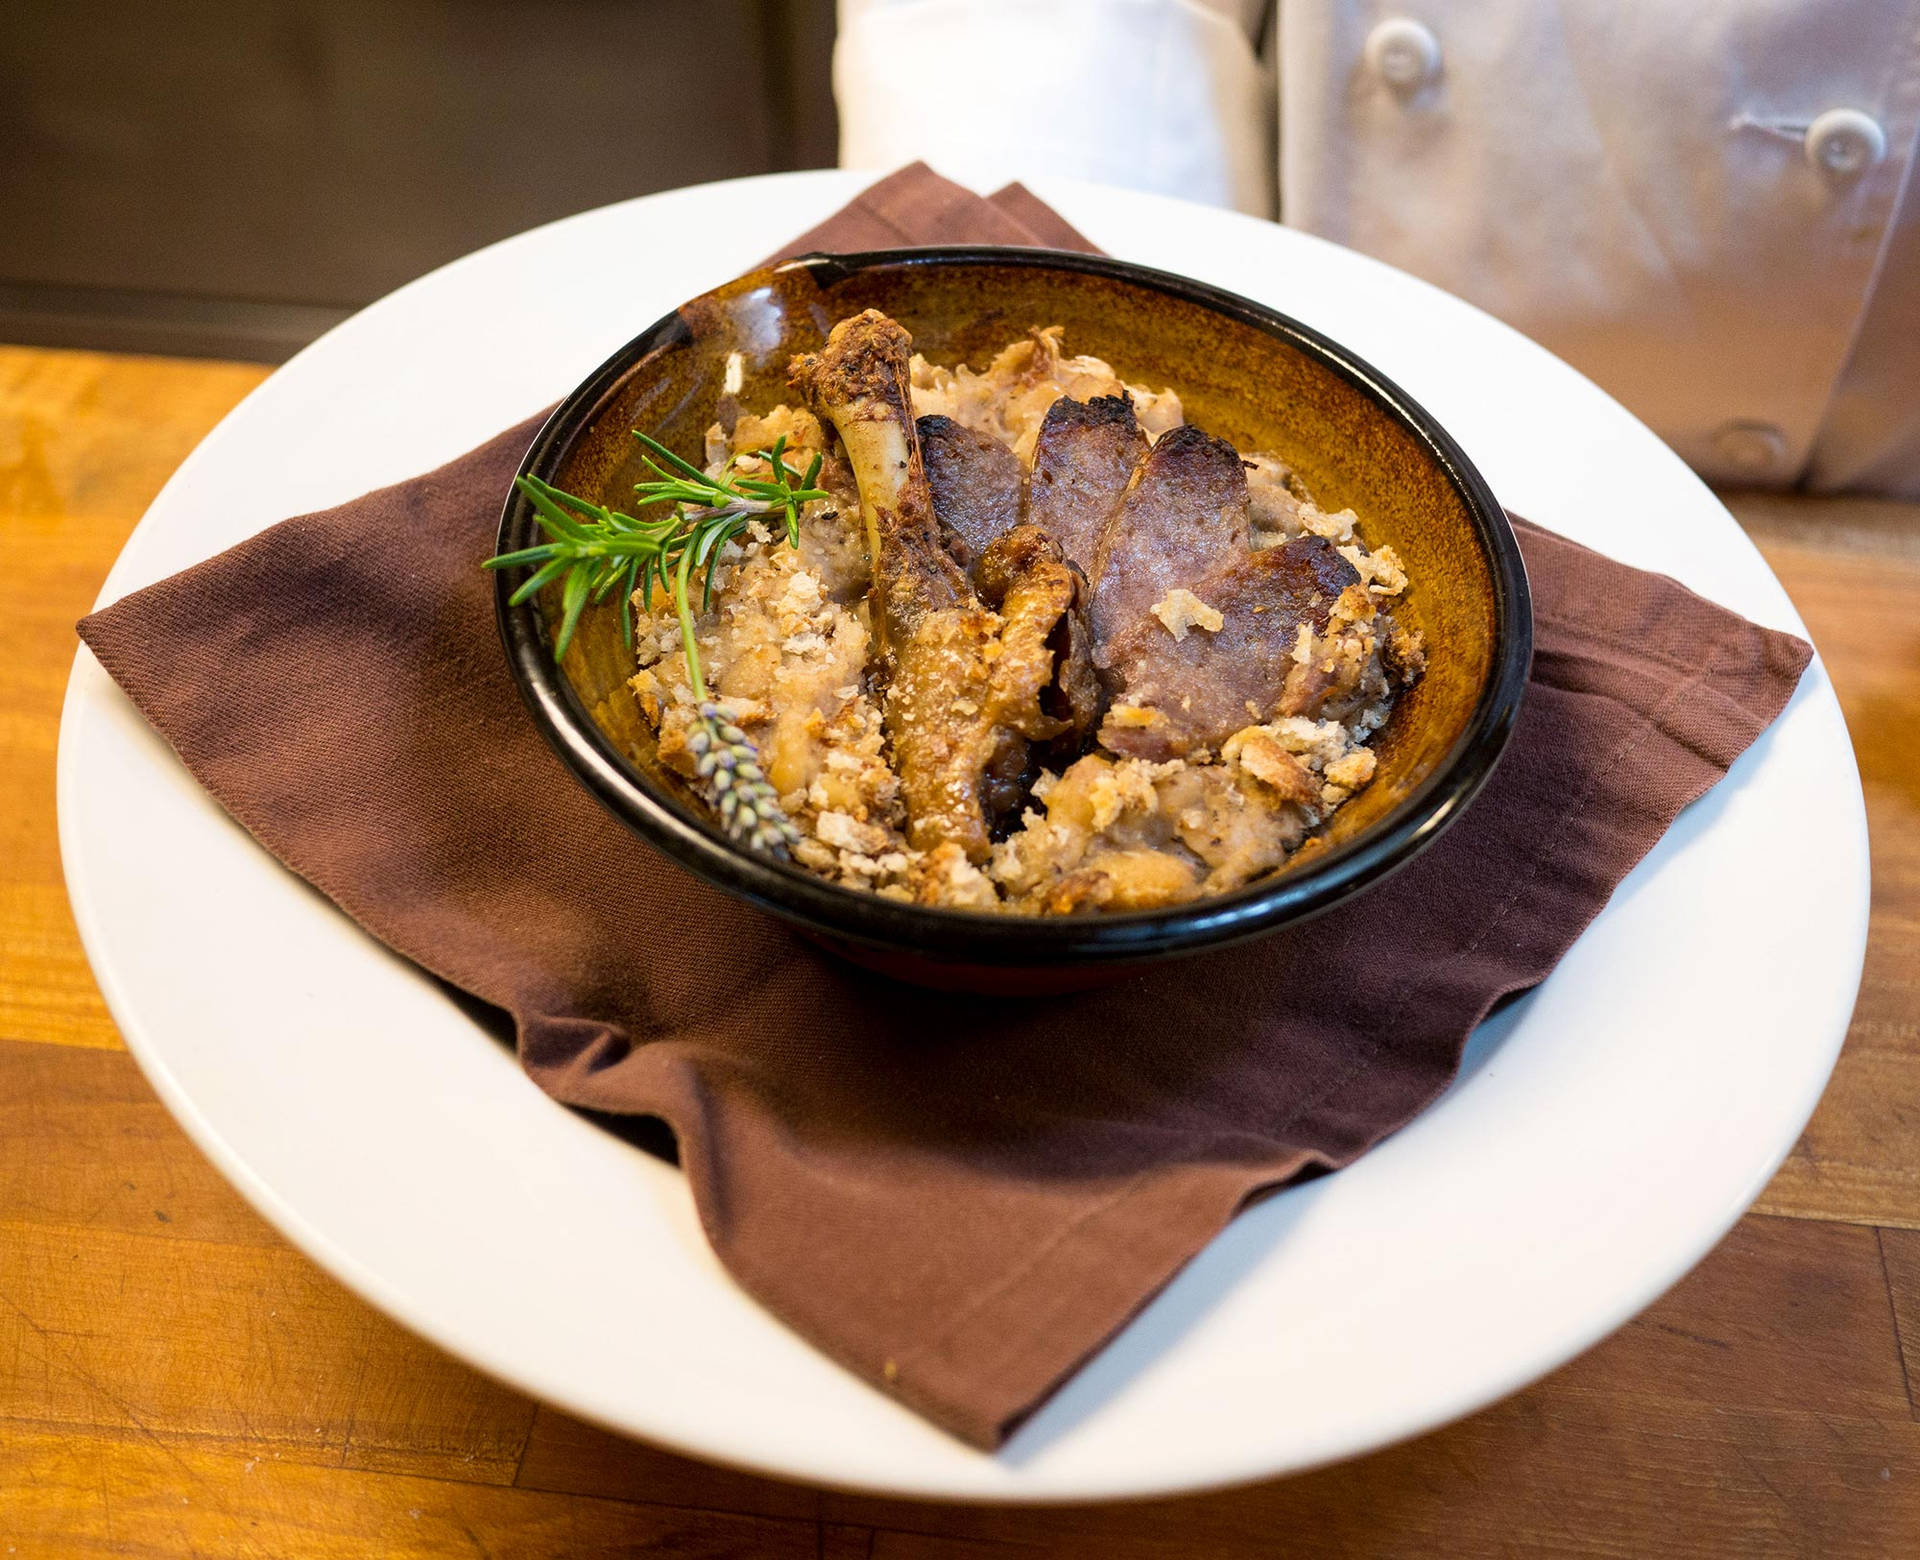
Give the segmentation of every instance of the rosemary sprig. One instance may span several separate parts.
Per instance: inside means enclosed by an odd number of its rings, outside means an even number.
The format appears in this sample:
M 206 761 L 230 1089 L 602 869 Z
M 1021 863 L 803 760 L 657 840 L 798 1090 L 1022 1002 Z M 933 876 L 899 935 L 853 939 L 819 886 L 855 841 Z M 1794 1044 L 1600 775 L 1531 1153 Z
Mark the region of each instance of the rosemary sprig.
M 709 698 L 695 632 L 690 590 L 693 575 L 704 570 L 700 608 L 709 606 L 719 554 L 755 520 L 779 520 L 789 545 L 798 545 L 800 507 L 831 495 L 815 487 L 823 458 L 816 453 L 803 475 L 785 464 L 785 436 L 750 457 L 767 463 L 769 477 L 750 477 L 738 471 L 738 456 L 717 476 L 710 476 L 637 429 L 650 479 L 634 485 L 640 509 L 666 504 L 667 512 L 649 520 L 606 508 L 528 476 L 515 478 L 548 541 L 486 560 L 485 568 L 531 567 L 533 571 L 509 599 L 517 606 L 551 583 L 561 582 L 562 620 L 553 644 L 556 660 L 566 653 L 585 607 L 619 591 L 623 640 L 633 645 L 632 599 L 637 592 L 650 604 L 656 584 L 667 590 L 675 608 L 699 725 L 687 740 L 700 776 L 732 837 L 780 856 L 799 838 L 766 780 L 753 745 Z
M 655 479 L 635 484 L 640 508 L 662 503 L 673 506 L 666 515 L 645 520 L 589 502 L 533 477 L 516 477 L 516 484 L 531 503 L 547 542 L 487 559 L 484 567 L 538 566 L 510 598 L 517 606 L 552 582 L 563 579 L 562 622 L 553 647 L 557 659 L 565 654 L 586 604 L 600 602 L 620 586 L 623 639 L 632 645 L 631 598 L 639 591 L 650 601 L 655 583 L 676 591 L 675 580 L 704 568 L 703 610 L 710 600 L 713 574 L 720 552 L 754 520 L 779 517 L 790 545 L 797 545 L 801 505 L 830 495 L 814 486 L 822 460 L 817 453 L 803 476 L 784 463 L 785 437 L 751 457 L 768 463 L 770 480 L 736 474 L 737 457 L 719 477 L 710 477 L 637 429 L 634 436 L 651 452 L 644 463 Z M 701 697 L 705 695 L 688 613 L 676 594 L 692 682 Z

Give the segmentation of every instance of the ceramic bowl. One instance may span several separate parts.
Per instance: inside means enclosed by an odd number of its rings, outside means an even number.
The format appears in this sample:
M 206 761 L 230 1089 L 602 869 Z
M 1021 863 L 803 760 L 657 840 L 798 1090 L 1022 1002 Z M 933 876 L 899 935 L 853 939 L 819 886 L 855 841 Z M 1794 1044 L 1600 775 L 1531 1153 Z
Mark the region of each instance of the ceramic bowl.
M 1025 249 L 930 248 L 802 258 L 737 280 L 658 321 L 606 362 L 556 409 L 529 449 L 521 471 L 610 505 L 626 503 L 641 473 L 637 427 L 698 464 L 730 353 L 744 357 L 743 405 L 761 412 L 784 399 L 789 357 L 819 347 L 834 321 L 871 306 L 896 317 L 935 364 L 984 366 L 997 349 L 1037 325 L 1063 324 L 1068 351 L 1104 357 L 1125 381 L 1178 390 L 1189 420 L 1245 449 L 1273 450 L 1295 468 L 1323 508 L 1357 510 L 1370 546 L 1392 545 L 1415 582 L 1394 615 L 1426 636 L 1429 669 L 1374 740 L 1378 774 L 1285 868 L 1233 892 L 1154 912 L 1066 917 L 1001 916 L 913 906 L 840 887 L 732 844 L 680 778 L 656 763 L 651 735 L 626 684 L 634 668 L 612 605 L 588 611 L 563 662 L 552 657 L 553 599 L 510 605 L 519 570 L 498 577 L 498 618 L 514 676 L 543 735 L 586 787 L 641 837 L 710 883 L 789 921 L 860 964 L 919 983 L 978 990 L 1047 991 L 1090 985 L 1151 961 L 1272 933 L 1350 898 L 1405 863 L 1457 819 L 1492 771 L 1510 735 L 1528 675 L 1533 632 L 1524 564 L 1508 518 L 1452 437 L 1390 380 L 1336 343 L 1267 307 L 1187 279 L 1092 255 Z M 515 490 L 506 497 L 497 548 L 512 551 L 540 540 L 531 507 Z

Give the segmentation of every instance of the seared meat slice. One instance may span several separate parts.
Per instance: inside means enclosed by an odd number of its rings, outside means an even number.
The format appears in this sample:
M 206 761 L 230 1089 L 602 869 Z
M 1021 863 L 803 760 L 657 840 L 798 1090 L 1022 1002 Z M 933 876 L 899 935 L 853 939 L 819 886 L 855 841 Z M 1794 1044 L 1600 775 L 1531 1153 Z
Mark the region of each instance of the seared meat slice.
M 1142 460 L 1122 501 L 1107 524 L 1093 568 L 1087 570 L 1093 585 L 1091 621 L 1100 664 L 1114 665 L 1113 640 L 1132 629 L 1161 631 L 1148 613 L 1173 588 L 1190 586 L 1249 554 L 1249 493 L 1245 469 L 1235 447 L 1188 424 L 1163 435 Z
M 1026 502 L 1024 471 L 1012 450 L 998 440 L 968 428 L 941 414 L 919 418 L 916 428 L 936 516 L 947 534 L 948 546 L 960 564 L 971 572 L 978 558 L 994 540 L 1022 523 Z
M 1316 636 L 1324 633 L 1345 590 L 1361 583 L 1357 571 L 1325 539 L 1308 535 L 1260 552 L 1247 554 L 1197 580 L 1190 594 L 1219 618 L 1215 629 L 1181 623 L 1180 638 L 1158 617 L 1144 614 L 1103 646 L 1106 663 L 1125 685 L 1099 734 L 1104 747 L 1126 756 L 1164 760 L 1204 747 L 1217 750 L 1232 733 L 1280 714 L 1313 714 L 1334 692 L 1333 679 L 1316 677 L 1321 658 L 1297 659 L 1303 624 Z M 1363 588 L 1351 601 L 1372 616 Z
M 1028 520 L 1048 531 L 1070 560 L 1093 578 L 1100 541 L 1135 469 L 1148 447 L 1130 399 L 1123 394 L 1080 402 L 1064 396 L 1054 401 L 1039 429 L 1029 487 Z
M 991 816 L 1021 788 L 1029 739 L 1055 737 L 1068 723 L 1040 709 L 1041 693 L 1052 683 L 1055 655 L 1047 644 L 1075 596 L 1075 582 L 1056 558 L 1006 559 L 999 613 L 983 605 L 942 543 L 908 398 L 909 335 L 886 315 L 871 310 L 835 325 L 823 352 L 794 359 L 790 380 L 839 434 L 855 476 L 872 561 L 874 617 L 888 659 L 884 717 L 908 817 L 907 839 L 918 850 L 954 845 L 973 863 L 987 859 Z
M 1064 559 L 1059 547 L 1039 526 L 1024 525 L 999 538 L 980 558 L 975 575 L 982 597 L 1001 612 L 1006 624 L 1002 634 L 1003 654 L 995 673 L 1012 692 L 1015 673 L 1033 688 L 1035 721 L 1010 700 L 1005 705 L 1024 736 L 1047 742 L 1047 757 L 1063 761 L 1079 756 L 1105 708 L 1105 692 L 1095 671 L 1086 613 L 1089 590 L 1082 572 Z

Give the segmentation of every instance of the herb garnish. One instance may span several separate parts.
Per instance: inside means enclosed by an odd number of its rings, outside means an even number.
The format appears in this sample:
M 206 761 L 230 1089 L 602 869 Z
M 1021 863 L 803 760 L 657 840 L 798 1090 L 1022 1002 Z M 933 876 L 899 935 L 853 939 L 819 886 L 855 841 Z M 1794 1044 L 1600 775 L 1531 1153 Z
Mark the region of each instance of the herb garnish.
M 769 477 L 751 477 L 737 471 L 738 455 L 716 476 L 710 476 L 637 429 L 634 435 L 650 453 L 643 462 L 654 478 L 634 485 L 640 508 L 667 503 L 668 513 L 646 520 L 589 502 L 534 477 L 516 477 L 516 485 L 532 505 L 547 542 L 485 560 L 486 569 L 537 566 L 509 599 L 517 606 L 551 583 L 561 582 L 562 620 L 553 645 L 556 660 L 566 653 L 585 607 L 619 590 L 623 641 L 633 645 L 632 597 L 637 593 L 650 603 L 656 583 L 669 592 L 677 614 L 689 682 L 697 704 L 697 724 L 686 740 L 699 773 L 731 837 L 781 857 L 800 837 L 761 770 L 757 750 L 707 694 L 688 589 L 695 571 L 703 570 L 702 611 L 709 602 L 721 551 L 755 521 L 780 521 L 789 545 L 798 546 L 800 506 L 831 496 L 815 486 L 823 459 L 817 452 L 803 475 L 784 463 L 785 437 L 745 458 L 766 462 Z

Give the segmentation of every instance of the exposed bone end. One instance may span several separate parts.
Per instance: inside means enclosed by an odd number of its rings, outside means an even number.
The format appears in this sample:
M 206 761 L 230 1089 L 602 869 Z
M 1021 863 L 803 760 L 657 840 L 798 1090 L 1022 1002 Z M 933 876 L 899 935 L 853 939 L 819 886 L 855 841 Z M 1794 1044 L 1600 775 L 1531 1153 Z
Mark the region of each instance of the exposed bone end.
M 907 382 L 912 339 L 904 328 L 880 311 L 869 310 L 835 324 L 821 353 L 796 356 L 790 363 L 789 381 L 818 416 L 835 426 L 855 475 L 871 555 L 878 565 L 888 529 L 932 527 L 931 499 L 919 463 Z
M 789 382 L 818 414 L 832 418 L 834 409 L 874 400 L 899 409 L 912 421 L 907 389 L 912 338 L 902 326 L 880 311 L 870 309 L 835 324 L 821 353 L 795 356 L 790 363 Z
M 896 662 L 921 617 L 931 611 L 971 604 L 974 596 L 965 576 L 942 544 L 914 427 L 908 382 L 911 335 L 886 315 L 870 310 L 835 325 L 822 352 L 794 358 L 789 378 L 816 413 L 835 427 L 855 477 L 872 566 L 880 648 L 889 662 Z

